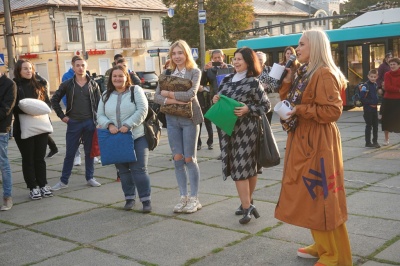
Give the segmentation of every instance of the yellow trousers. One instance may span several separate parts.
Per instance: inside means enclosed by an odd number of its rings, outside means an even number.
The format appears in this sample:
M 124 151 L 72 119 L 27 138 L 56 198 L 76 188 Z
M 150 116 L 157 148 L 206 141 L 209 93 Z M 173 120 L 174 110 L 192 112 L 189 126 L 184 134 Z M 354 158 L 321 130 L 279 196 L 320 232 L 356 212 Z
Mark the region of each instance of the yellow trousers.
M 314 244 L 309 246 L 305 248 L 307 253 L 308 253 L 319 258 L 318 262 L 324 265 L 329 266 L 353 266 L 352 260 L 351 249 L 346 225 L 344 223 L 332 231 L 326 231 L 310 230 L 314 240 Z

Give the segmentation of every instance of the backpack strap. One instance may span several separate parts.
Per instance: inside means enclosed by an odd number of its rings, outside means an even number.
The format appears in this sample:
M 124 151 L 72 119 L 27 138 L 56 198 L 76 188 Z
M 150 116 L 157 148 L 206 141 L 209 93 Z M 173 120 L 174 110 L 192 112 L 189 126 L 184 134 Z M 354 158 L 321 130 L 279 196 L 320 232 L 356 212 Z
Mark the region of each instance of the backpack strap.
M 131 86 L 130 88 L 131 92 L 131 102 L 135 103 L 136 105 L 135 98 L 134 92 L 136 84 L 135 86 Z

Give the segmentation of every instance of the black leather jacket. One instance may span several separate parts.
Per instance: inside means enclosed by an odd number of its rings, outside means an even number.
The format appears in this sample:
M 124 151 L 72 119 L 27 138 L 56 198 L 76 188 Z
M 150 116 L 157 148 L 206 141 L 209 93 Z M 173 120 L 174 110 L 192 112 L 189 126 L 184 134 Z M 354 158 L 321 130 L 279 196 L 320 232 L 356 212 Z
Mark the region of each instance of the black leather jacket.
M 58 117 L 62 119 L 69 114 L 73 107 L 73 101 L 75 82 L 75 74 L 74 77 L 65 81 L 65 82 L 61 83 L 58 90 L 54 94 L 51 99 L 52 106 Z M 89 93 L 91 104 L 93 118 L 93 122 L 96 123 L 97 119 L 97 113 L 98 105 L 100 98 L 100 90 L 97 82 L 92 79 L 87 75 Z M 60 102 L 65 94 L 67 98 L 67 105 L 65 115 L 60 104 Z

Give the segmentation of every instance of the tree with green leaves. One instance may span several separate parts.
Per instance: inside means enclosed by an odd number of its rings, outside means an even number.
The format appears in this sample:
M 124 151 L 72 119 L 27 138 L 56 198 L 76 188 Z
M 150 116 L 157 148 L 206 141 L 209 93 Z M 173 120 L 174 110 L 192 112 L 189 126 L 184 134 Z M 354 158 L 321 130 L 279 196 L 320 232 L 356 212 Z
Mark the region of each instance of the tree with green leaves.
M 210 49 L 235 47 L 238 40 L 244 37 L 244 35 L 231 35 L 232 32 L 250 28 L 254 18 L 254 10 L 251 0 L 204 0 L 204 10 L 206 10 L 207 22 L 204 27 L 205 37 L 205 42 L 206 50 Z M 164 22 L 167 39 L 171 42 L 181 39 L 185 40 L 191 47 L 199 47 L 200 42 L 198 16 L 198 0 L 162 0 L 167 7 L 173 7 L 175 11 L 173 18 L 165 17 Z
M 398 6 L 400 2 L 399 0 L 361 0 L 363 1 L 357 0 L 349 0 L 341 5 L 341 15 L 350 14 L 355 14 L 360 15 L 368 11 L 369 11 L 392 8 Z M 344 24 L 355 18 L 349 18 L 347 19 L 333 20 L 333 28 L 338 28 Z

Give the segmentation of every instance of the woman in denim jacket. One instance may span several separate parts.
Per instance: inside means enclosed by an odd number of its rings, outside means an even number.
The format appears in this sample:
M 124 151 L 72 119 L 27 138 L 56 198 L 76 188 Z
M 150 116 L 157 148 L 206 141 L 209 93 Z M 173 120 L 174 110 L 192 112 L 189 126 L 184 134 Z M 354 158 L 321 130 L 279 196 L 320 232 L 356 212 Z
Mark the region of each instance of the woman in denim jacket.
M 145 120 L 148 110 L 148 104 L 147 99 L 141 87 L 137 86 L 131 88 L 132 84 L 129 74 L 122 66 L 115 66 L 111 71 L 109 80 L 107 85 L 107 89 L 103 94 L 98 106 L 97 119 L 98 125 L 102 128 L 107 128 L 111 134 L 124 133 L 131 131 L 134 139 L 134 147 L 137 159 L 137 162 L 115 164 L 119 171 L 122 188 L 126 199 L 125 210 L 131 210 L 135 203 L 135 186 L 137 189 L 140 200 L 143 205 L 143 213 L 151 212 L 151 208 L 150 193 L 151 193 L 150 182 L 147 167 L 149 151 L 147 141 L 145 137 L 143 122 Z M 134 92 L 134 102 L 131 97 L 132 89 Z

